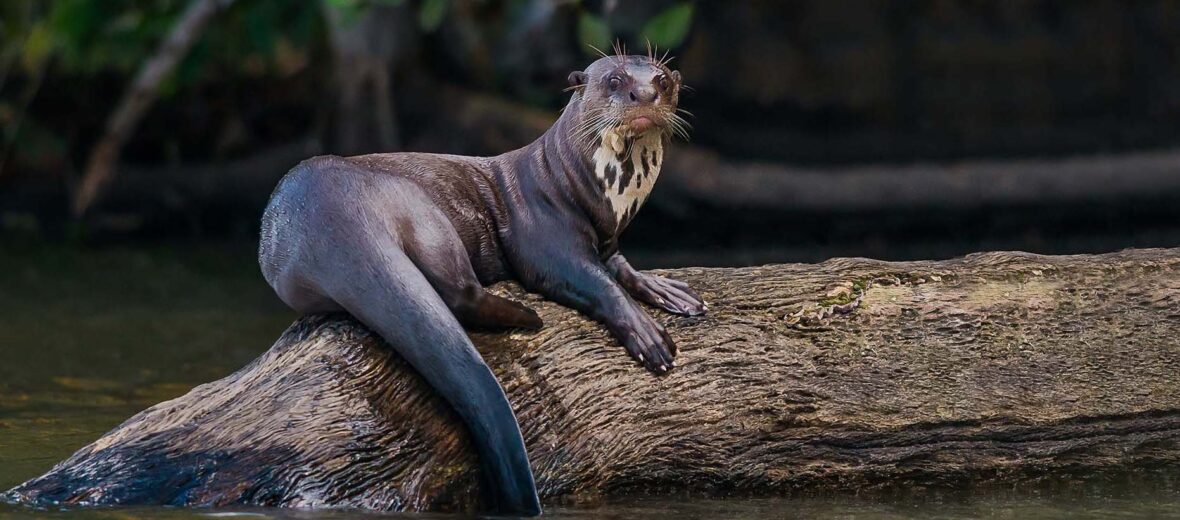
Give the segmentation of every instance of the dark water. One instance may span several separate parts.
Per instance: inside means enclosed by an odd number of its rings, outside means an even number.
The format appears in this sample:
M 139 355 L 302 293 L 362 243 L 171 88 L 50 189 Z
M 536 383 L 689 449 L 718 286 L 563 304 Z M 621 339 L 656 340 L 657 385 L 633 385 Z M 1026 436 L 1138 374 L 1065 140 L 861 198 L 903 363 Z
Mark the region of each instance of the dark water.
M 261 281 L 249 246 L 190 246 L 108 247 L 95 250 L 0 241 L 0 491 L 41 473 L 131 415 L 159 401 L 181 395 L 193 386 L 229 374 L 266 349 L 293 318 Z M 767 499 L 738 498 L 726 500 L 683 497 L 635 497 L 589 507 L 548 507 L 547 519 L 638 518 L 673 520 L 724 518 L 751 519 L 803 518 L 866 519 L 927 518 L 1180 518 L 1180 468 L 1115 479 L 1062 482 L 1012 489 L 918 492 L 882 497 L 841 496 Z M 70 519 L 209 518 L 354 518 L 386 516 L 401 518 L 455 518 L 443 515 L 379 515 L 355 511 L 246 510 L 217 511 L 164 508 L 125 508 L 46 510 L 0 505 L 0 519 L 37 517 Z

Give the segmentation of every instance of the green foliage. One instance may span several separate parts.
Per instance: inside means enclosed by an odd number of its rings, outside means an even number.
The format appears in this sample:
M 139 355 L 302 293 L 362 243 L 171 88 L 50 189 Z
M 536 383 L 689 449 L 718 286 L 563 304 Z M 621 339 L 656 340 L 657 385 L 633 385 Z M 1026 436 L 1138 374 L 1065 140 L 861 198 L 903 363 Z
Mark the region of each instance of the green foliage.
M 153 54 L 179 15 L 189 4 L 189 0 L 5 0 L 0 10 L 4 18 L 0 40 L 1 52 L 19 49 L 21 64 L 29 71 L 48 58 L 55 57 L 54 66 L 59 74 L 89 76 L 108 71 L 130 74 Z M 251 72 L 273 61 L 278 46 L 283 42 L 290 47 L 304 48 L 311 43 L 320 13 L 315 2 L 278 2 L 263 0 L 241 0 L 220 16 L 203 36 L 188 61 L 184 78 L 196 80 L 194 65 L 208 65 L 207 60 L 223 60 L 222 67 L 245 64 Z M 346 2 L 350 0 L 325 0 L 331 2 Z
M 689 2 L 684 2 L 668 8 L 653 17 L 646 23 L 641 32 L 641 37 L 660 47 L 669 48 L 680 45 L 687 36 L 693 16 L 693 5 Z
M 35 71 L 52 56 L 56 74 L 90 76 L 104 72 L 130 74 L 152 54 L 190 0 L 0 0 L 0 64 L 14 61 L 27 72 Z M 183 65 L 175 80 L 181 85 L 201 80 L 202 72 L 219 74 L 235 69 L 252 75 L 272 69 L 281 52 L 306 51 L 319 35 L 325 6 L 350 19 L 377 5 L 404 5 L 408 0 L 307 0 L 291 2 L 268 0 L 238 0 L 228 12 L 219 15 Z M 645 40 L 665 48 L 681 45 L 688 34 L 694 11 L 692 2 L 683 1 L 658 12 L 641 27 L 638 44 Z M 588 44 L 606 50 L 617 36 L 607 18 L 580 5 L 574 5 L 578 43 L 589 52 Z M 415 0 L 412 4 L 420 27 L 427 32 L 435 31 L 446 19 L 453 0 Z
M 160 36 L 170 21 L 168 2 L 142 2 L 133 9 L 127 9 L 127 1 L 56 0 L 51 2 L 39 2 L 35 0 L 7 0 L 0 9 L 4 21 L 0 42 L 6 52 L 12 49 L 19 49 L 20 63 L 27 72 L 37 69 L 50 57 L 58 58 L 57 66 L 86 74 L 109 68 L 124 69 L 137 65 L 136 60 L 153 39 Z
M 606 49 L 610 47 L 612 39 L 612 34 L 606 22 L 600 17 L 584 11 L 579 14 L 577 29 L 578 29 L 578 37 L 585 51 L 589 52 L 593 52 L 589 45 L 599 49 Z
M 395 6 L 404 4 L 406 0 L 323 0 L 324 4 L 338 13 L 346 24 L 358 19 L 365 10 L 375 6 L 382 5 Z
M 641 49 L 648 43 L 664 48 L 671 48 L 681 45 L 687 37 L 694 14 L 694 7 L 692 1 L 683 1 L 661 10 L 644 23 L 634 43 Z M 577 39 L 588 55 L 596 53 L 590 46 L 607 51 L 618 36 L 612 28 L 610 22 L 607 18 L 588 11 L 583 5 L 577 9 Z
M 324 0 L 325 6 L 330 9 L 338 13 L 344 23 L 351 23 L 358 19 L 366 4 L 363 0 Z
M 24 43 L 23 50 L 21 54 L 21 64 L 26 72 L 31 72 L 38 68 L 52 52 L 54 47 L 53 36 L 47 24 L 39 23 L 29 28 L 27 36 Z
M 133 68 L 142 54 L 148 51 L 151 45 L 151 40 L 162 37 L 175 13 L 171 6 L 153 5 L 135 9 L 127 9 L 118 2 L 88 2 L 84 0 L 59 0 L 50 4 L 49 13 L 37 26 L 48 28 L 52 35 L 52 51 L 59 59 L 59 66 L 68 70 L 88 74 L 108 68 L 124 70 Z
M 633 49 L 643 49 L 645 39 L 665 49 L 681 45 L 687 36 L 694 12 L 690 0 L 674 0 L 637 4 L 639 21 L 617 19 L 622 10 L 600 12 L 601 2 L 537 0 L 460 0 L 473 3 L 465 10 L 454 0 L 236 0 L 212 21 L 175 70 L 162 84 L 159 93 L 163 100 L 213 84 L 231 89 L 245 80 L 282 81 L 328 58 L 326 14 L 356 20 L 376 6 L 403 6 L 424 33 L 434 32 L 454 17 L 455 31 L 443 42 L 426 39 L 427 44 L 463 47 L 462 55 L 472 58 L 456 65 L 472 68 L 459 73 L 486 82 L 500 74 L 508 81 L 518 81 L 509 64 L 519 62 L 518 56 L 498 62 L 487 58 L 488 50 L 512 46 L 507 52 L 527 56 L 539 51 L 519 45 L 552 28 L 574 26 L 576 32 L 567 42 L 592 55 L 591 45 L 608 52 L 617 37 L 629 42 Z M 38 92 L 48 86 L 77 85 L 77 110 L 109 110 L 104 101 L 88 98 L 90 82 L 117 88 L 111 81 L 128 81 L 159 46 L 192 0 L 0 0 L 0 174 L 8 162 L 35 162 L 68 148 L 75 134 L 61 131 L 62 122 L 53 120 L 53 108 L 38 108 Z M 551 88 L 533 97 L 527 86 L 515 85 L 521 96 L 541 102 L 551 101 Z M 99 120 L 102 114 L 88 112 L 83 120 Z
M 406 0 L 323 0 L 327 6 L 337 12 L 345 24 L 355 21 L 368 9 L 379 5 L 396 6 L 405 4 Z M 426 32 L 433 32 L 441 25 L 450 6 L 450 0 L 419 0 L 417 14 L 419 26 Z
M 440 26 L 444 18 L 448 8 L 449 0 L 423 0 L 419 10 L 419 24 L 422 29 L 428 32 L 432 32 Z

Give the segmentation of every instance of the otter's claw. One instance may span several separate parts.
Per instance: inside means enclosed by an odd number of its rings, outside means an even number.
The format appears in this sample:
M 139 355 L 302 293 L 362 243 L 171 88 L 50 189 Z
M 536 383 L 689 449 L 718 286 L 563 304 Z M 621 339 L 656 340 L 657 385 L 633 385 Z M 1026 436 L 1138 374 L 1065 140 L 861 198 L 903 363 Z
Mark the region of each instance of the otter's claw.
M 707 306 L 699 295 L 694 292 L 688 285 L 682 282 L 660 276 L 643 273 L 638 273 L 628 288 L 634 297 L 670 313 L 687 316 L 696 316 L 704 314 L 707 310 Z
M 666 373 L 674 364 L 674 358 L 676 351 L 676 346 L 664 328 L 641 309 L 636 306 L 628 312 L 626 320 L 615 328 L 615 335 L 630 355 L 646 368 L 656 374 Z

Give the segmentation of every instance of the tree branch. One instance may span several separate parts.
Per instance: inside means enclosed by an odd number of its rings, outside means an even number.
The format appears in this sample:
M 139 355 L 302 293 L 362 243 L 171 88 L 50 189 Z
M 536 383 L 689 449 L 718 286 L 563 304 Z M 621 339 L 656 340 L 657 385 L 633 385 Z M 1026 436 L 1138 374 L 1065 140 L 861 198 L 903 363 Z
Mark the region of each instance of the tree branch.
M 217 13 L 232 4 L 234 0 L 193 0 L 182 14 L 156 52 L 139 70 L 136 77 L 106 122 L 105 132 L 92 148 L 80 185 L 74 195 L 71 207 L 75 217 L 80 217 L 91 207 L 110 181 L 119 158 L 121 147 L 134 130 L 139 121 L 155 101 L 161 83 L 175 68 Z

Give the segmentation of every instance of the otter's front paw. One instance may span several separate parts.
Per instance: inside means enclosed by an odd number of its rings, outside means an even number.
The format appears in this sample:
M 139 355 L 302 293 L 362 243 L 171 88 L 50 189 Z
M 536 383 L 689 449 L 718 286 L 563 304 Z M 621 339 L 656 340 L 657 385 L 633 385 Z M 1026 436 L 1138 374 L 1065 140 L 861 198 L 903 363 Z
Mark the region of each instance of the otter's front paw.
M 662 325 L 658 323 L 640 309 L 635 308 L 629 315 L 625 323 L 616 328 L 615 335 L 630 355 L 642 364 L 649 370 L 658 375 L 663 374 L 675 367 L 674 357 L 677 351 L 675 344 Z
M 632 288 L 633 296 L 645 302 L 670 313 L 686 316 L 697 316 L 705 313 L 707 306 L 699 295 L 692 290 L 686 283 L 660 276 L 643 273 L 639 273 Z

